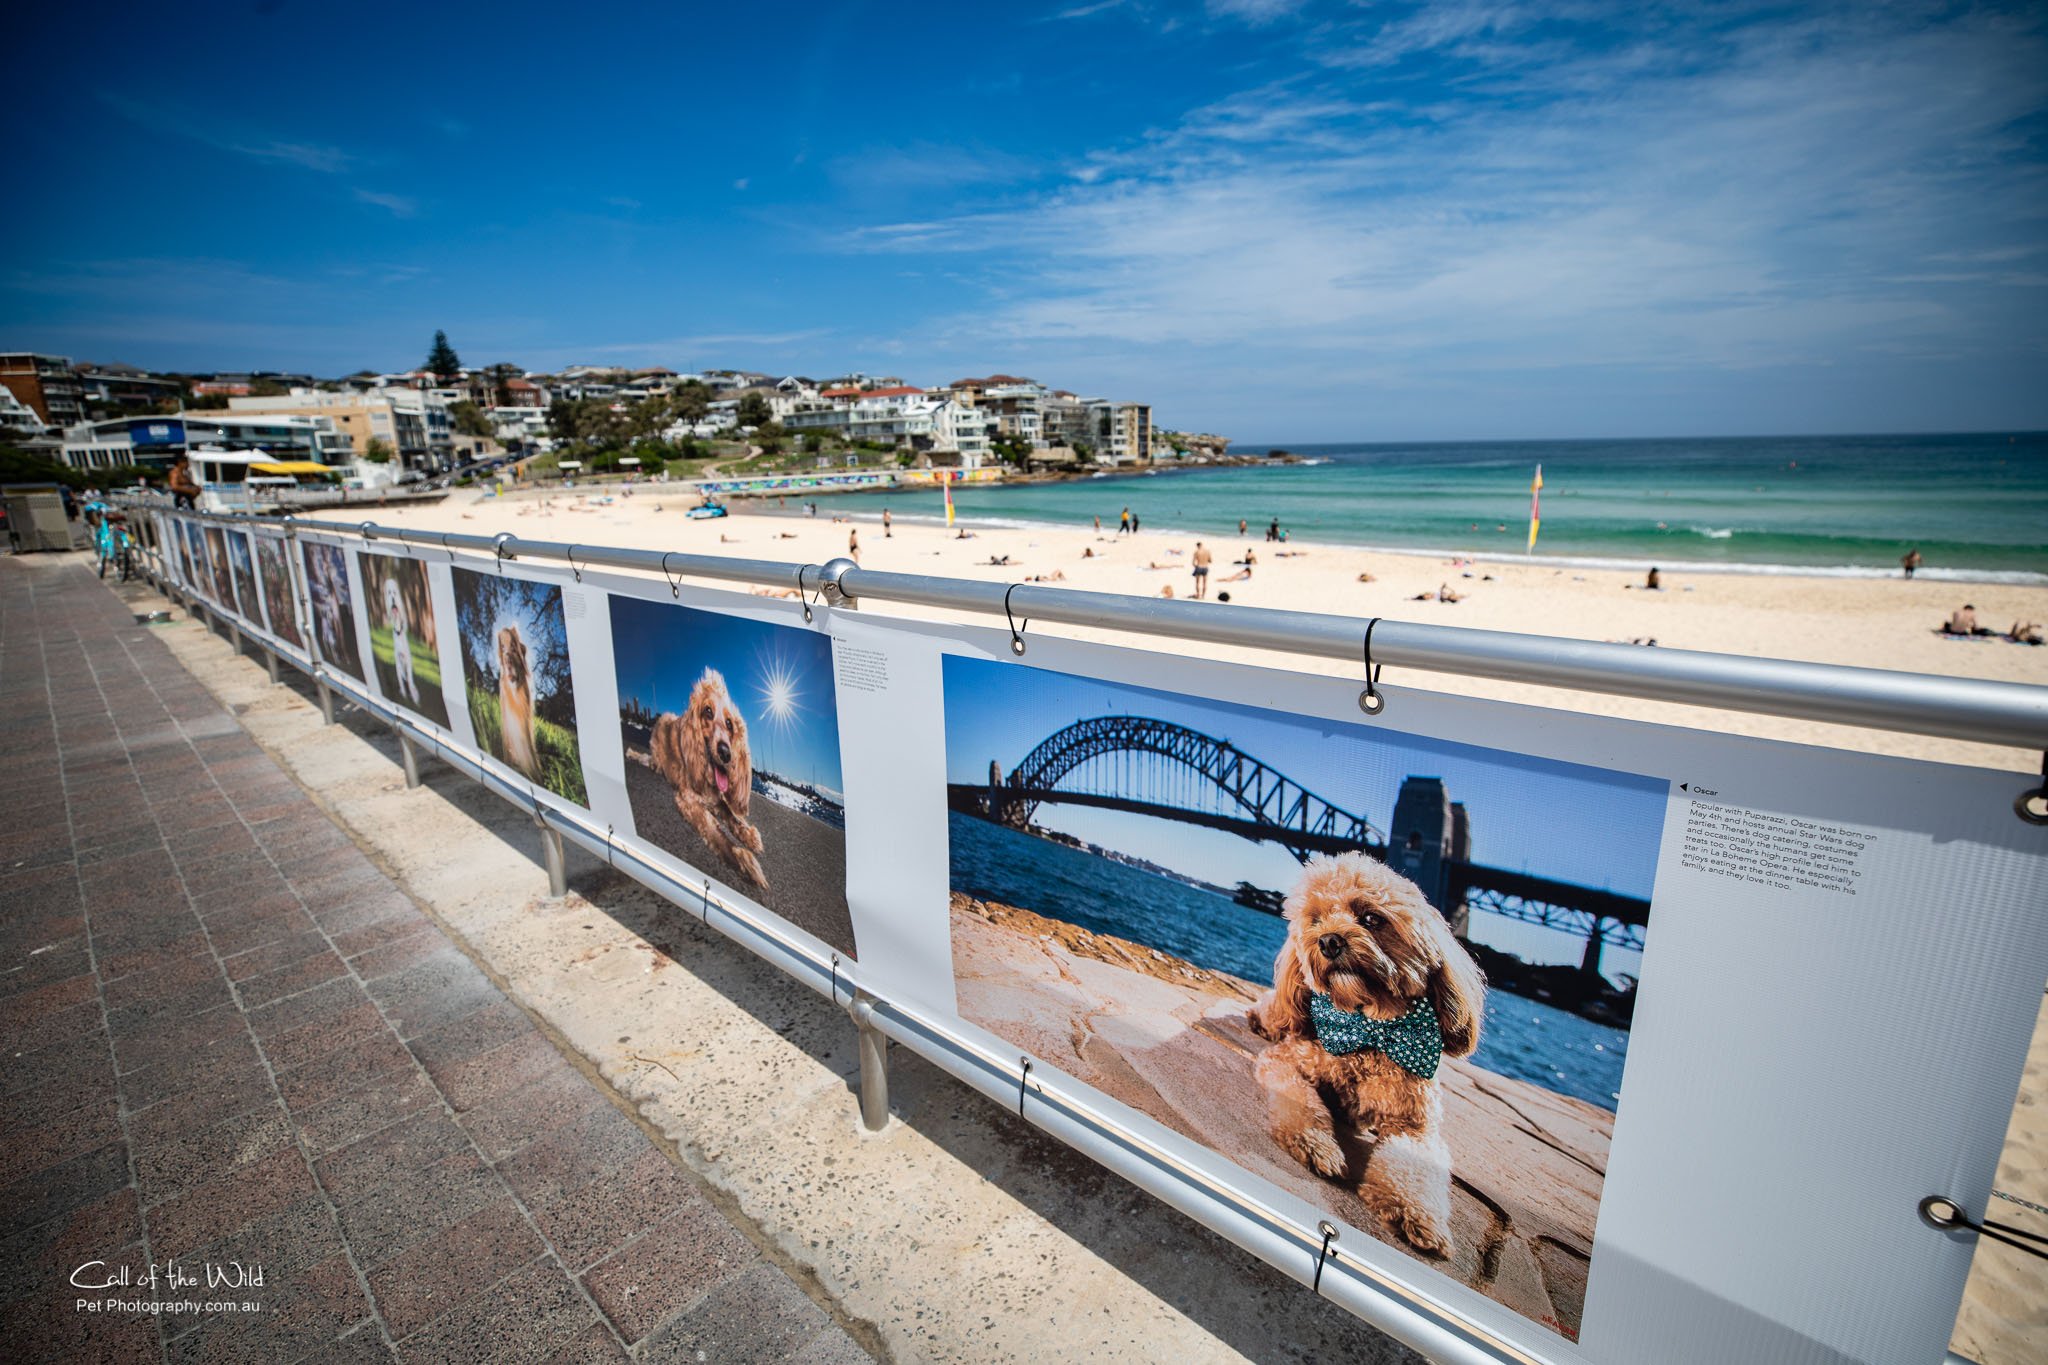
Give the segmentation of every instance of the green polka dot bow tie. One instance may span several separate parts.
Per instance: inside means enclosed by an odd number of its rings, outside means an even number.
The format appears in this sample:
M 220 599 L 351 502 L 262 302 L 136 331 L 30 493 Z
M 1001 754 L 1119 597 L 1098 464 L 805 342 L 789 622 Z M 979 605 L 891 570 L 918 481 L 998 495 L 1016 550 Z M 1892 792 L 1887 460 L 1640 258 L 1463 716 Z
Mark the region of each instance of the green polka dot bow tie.
M 1418 1079 L 1432 1079 L 1437 1070 L 1443 1053 L 1443 1036 L 1434 1008 L 1426 997 L 1417 999 L 1403 1016 L 1391 1021 L 1380 1021 L 1338 1007 L 1327 993 L 1314 993 L 1311 997 L 1311 1015 L 1317 1038 L 1326 1051 L 1333 1055 L 1346 1055 L 1364 1050 L 1380 1051 Z

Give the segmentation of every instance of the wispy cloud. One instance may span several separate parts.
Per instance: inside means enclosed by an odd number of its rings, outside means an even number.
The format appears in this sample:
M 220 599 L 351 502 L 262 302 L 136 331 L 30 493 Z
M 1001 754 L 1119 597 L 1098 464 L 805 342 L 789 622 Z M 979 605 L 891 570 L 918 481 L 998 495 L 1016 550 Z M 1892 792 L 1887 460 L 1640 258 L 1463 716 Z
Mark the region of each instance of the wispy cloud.
M 338 147 L 299 141 L 281 140 L 224 131 L 172 105 L 143 101 L 115 92 L 101 91 L 98 98 L 128 119 L 156 131 L 167 132 L 219 150 L 266 162 L 291 165 L 324 174 L 342 174 L 360 164 L 357 157 Z
M 1461 3 L 1428 7 L 1359 34 L 1359 48 L 1439 53 L 1434 81 L 1392 83 L 1345 74 L 1289 80 L 1226 96 L 1139 141 L 1092 154 L 1069 178 L 1023 205 L 853 226 L 836 240 L 859 252 L 979 253 L 988 299 L 944 328 L 960 345 L 1227 346 L 1300 360 L 1294 371 L 1326 383 L 1465 372 L 1612 366 L 1628 371 L 1841 364 L 1878 343 L 1959 357 L 2011 335 L 2030 273 L 1931 269 L 1928 263 L 1963 252 L 2000 258 L 2040 238 L 2048 178 L 2023 129 L 2048 103 L 2048 48 L 2038 21 L 1989 14 L 1931 23 L 1922 15 L 1752 25 L 1729 33 L 1677 27 L 1663 14 L 1628 28 L 1577 33 L 1585 60 L 1557 63 L 1524 46 L 1520 66 L 1487 65 L 1460 47 L 1529 30 L 1505 7 Z
M 407 196 L 373 191 L 358 187 L 353 190 L 353 196 L 358 202 L 385 209 L 396 218 L 413 218 L 418 209 L 417 201 Z

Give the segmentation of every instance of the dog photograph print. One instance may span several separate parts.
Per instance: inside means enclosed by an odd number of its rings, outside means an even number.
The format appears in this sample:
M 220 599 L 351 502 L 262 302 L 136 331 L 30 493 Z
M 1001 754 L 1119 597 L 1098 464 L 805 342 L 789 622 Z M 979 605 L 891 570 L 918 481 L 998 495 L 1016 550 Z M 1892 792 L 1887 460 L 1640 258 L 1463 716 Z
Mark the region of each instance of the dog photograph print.
M 189 519 L 181 519 L 177 522 L 185 554 L 186 581 L 189 586 L 202 593 L 210 593 L 212 582 L 208 565 L 203 531 L 199 524 Z
M 357 556 L 370 626 L 372 661 L 383 697 L 446 729 L 449 722 L 441 681 L 436 620 L 424 561 L 360 551 Z
M 992 661 L 947 655 L 944 670 L 950 897 L 956 993 L 961 1016 L 1363 1232 L 1575 1341 L 1581 1321 L 1608 1147 L 1618 1106 L 1667 798 L 1665 781 Z
M 302 562 L 315 641 L 322 662 L 360 681 L 366 681 L 360 657 L 351 590 L 343 549 L 324 542 L 302 541 Z
M 232 577 L 239 601 L 241 614 L 248 620 L 259 625 L 265 621 L 263 605 L 260 600 L 252 555 L 247 533 L 230 530 L 224 533 Z
M 452 570 L 458 632 L 468 709 L 479 748 L 537 785 L 587 808 L 588 798 L 580 752 L 561 586 L 457 568 Z
M 844 804 L 830 638 L 821 633 L 677 605 L 612 595 L 610 608 L 628 794 L 637 836 L 722 882 L 852 958 L 854 942 L 845 888 Z
M 274 536 L 255 536 L 254 541 L 256 569 L 271 631 L 286 644 L 296 649 L 303 649 L 304 645 L 298 624 L 295 599 L 284 541 Z
M 206 526 L 203 531 L 213 599 L 225 610 L 245 614 L 235 595 L 223 530 L 216 526 Z

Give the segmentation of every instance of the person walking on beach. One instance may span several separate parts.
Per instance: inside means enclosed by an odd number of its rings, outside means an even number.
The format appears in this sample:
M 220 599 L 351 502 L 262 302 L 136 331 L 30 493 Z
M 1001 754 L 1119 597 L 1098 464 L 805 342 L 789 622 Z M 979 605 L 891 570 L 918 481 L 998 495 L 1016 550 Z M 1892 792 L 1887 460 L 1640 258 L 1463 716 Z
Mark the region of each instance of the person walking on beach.
M 1132 531 L 1132 515 L 1127 505 L 1122 511 L 1120 521 L 1119 535 L 1127 534 Z
M 176 458 L 169 472 L 168 481 L 174 500 L 174 507 L 178 509 L 195 509 L 197 496 L 202 491 L 191 470 L 188 456 L 181 453 Z
M 1903 576 L 1909 580 L 1914 577 L 1917 569 L 1922 564 L 1922 557 L 1916 546 L 1907 552 L 1902 558 Z
M 1100 534 L 1101 524 L 1101 520 L 1098 514 L 1093 519 L 1094 530 L 1098 539 Z
M 1280 538 L 1280 529 L 1277 516 L 1271 520 L 1265 537 L 1268 542 L 1277 542 Z
M 1138 515 L 1133 513 L 1130 520 L 1130 528 L 1131 532 L 1134 536 L 1139 532 L 1140 526 L 1140 519 Z
M 892 523 L 891 515 L 889 509 L 885 507 L 882 513 L 882 523 L 884 528 L 885 538 L 893 538 Z
M 1247 534 L 1248 528 L 1248 523 L 1246 519 L 1241 518 L 1239 524 L 1239 533 L 1241 538 Z
M 1195 546 L 1192 561 L 1194 584 L 1194 595 L 1197 600 L 1205 599 L 1208 578 L 1213 556 L 1202 542 L 1197 541 Z
M 849 534 L 849 557 L 858 565 L 860 557 L 857 528 L 852 528 Z

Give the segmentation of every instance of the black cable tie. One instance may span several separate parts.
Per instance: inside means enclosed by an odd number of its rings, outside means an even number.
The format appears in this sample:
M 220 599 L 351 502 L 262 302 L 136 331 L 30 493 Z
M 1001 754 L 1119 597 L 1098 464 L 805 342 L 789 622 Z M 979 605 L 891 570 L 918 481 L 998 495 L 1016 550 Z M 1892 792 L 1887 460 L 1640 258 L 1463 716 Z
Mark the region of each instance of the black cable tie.
M 1029 1057 L 1019 1057 L 1023 1067 L 1020 1072 L 1017 1109 L 1020 1118 L 1024 1118 L 1024 1109 L 1027 1083 L 1032 1067 L 1032 1063 Z
M 1022 657 L 1026 652 L 1026 646 L 1021 630 L 1012 613 L 1010 597 L 1021 584 L 1012 584 L 1006 590 L 1004 600 L 1004 609 L 1011 636 L 1011 646 L 1013 654 Z M 1029 621 L 1027 617 L 1023 627 L 1028 628 Z
M 1317 1257 L 1311 1291 L 1320 1294 L 1320 1280 L 1332 1246 L 1338 1235 L 1338 1229 L 1326 1219 L 1318 1222 L 1318 1228 L 1322 1235 L 1322 1243 Z
M 1382 665 L 1375 664 L 1372 654 L 1372 639 L 1374 630 L 1382 618 L 1375 617 L 1368 621 L 1363 644 L 1363 659 L 1366 676 L 1366 686 L 1359 699 L 1359 706 L 1367 715 L 1378 715 L 1385 709 L 1385 696 L 1377 689 Z
M 1930 1195 L 1919 1202 L 1918 1214 L 1929 1226 L 1941 1231 L 1965 1230 L 2012 1247 L 2037 1258 L 2048 1259 L 2048 1236 L 2009 1225 L 1985 1220 L 1981 1222 L 1971 1219 L 1956 1201 L 1946 1196 Z

